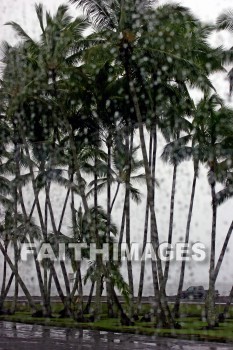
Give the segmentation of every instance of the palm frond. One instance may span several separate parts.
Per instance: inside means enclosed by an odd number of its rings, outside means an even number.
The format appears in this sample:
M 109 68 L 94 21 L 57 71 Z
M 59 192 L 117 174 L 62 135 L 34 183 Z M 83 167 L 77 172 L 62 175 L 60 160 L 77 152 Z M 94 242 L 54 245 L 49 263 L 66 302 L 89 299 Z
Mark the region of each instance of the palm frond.
M 101 183 L 100 182 L 97 186 L 97 193 L 100 195 L 106 188 L 107 183 L 105 182 Z M 86 193 L 86 197 L 89 198 L 94 195 L 94 188 L 91 189 L 91 190 Z
M 232 32 L 233 32 L 233 11 L 231 10 L 227 10 L 227 11 L 221 14 L 217 19 L 217 24 L 216 26 L 218 30 L 224 30 L 226 29 Z
M 45 30 L 44 26 L 43 17 L 44 13 L 43 12 L 43 4 L 39 3 L 41 4 L 35 4 L 35 9 L 37 16 L 40 26 L 41 29 L 43 34 L 44 34 Z
M 141 195 L 140 191 L 131 185 L 130 186 L 130 194 L 133 201 L 137 204 L 139 204 L 141 201 Z
M 114 24 L 109 7 L 106 0 L 70 0 L 71 4 L 76 4 L 77 6 L 82 8 L 84 12 L 94 25 L 94 26 L 104 28 L 102 27 L 108 26 L 106 27 L 114 28 Z
M 9 22 L 8 22 L 4 25 L 10 25 L 20 38 L 29 43 L 34 44 L 34 42 L 32 38 L 27 34 L 19 24 L 13 21 Z
M 233 197 L 233 186 L 232 184 L 228 186 L 227 186 L 216 194 L 217 202 L 218 205 L 220 205 L 227 201 L 229 199 Z

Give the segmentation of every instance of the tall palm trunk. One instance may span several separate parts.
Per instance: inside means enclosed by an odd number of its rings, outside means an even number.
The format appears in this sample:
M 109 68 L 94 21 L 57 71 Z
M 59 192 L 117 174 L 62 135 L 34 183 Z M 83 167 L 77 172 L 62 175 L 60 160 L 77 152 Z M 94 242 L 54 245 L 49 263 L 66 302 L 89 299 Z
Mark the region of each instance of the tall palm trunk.
M 76 276 L 74 286 L 71 295 L 73 300 L 75 295 L 76 289 L 78 292 L 78 298 L 77 313 L 79 317 L 83 317 L 83 289 L 81 271 L 81 264 L 82 263 L 78 262 L 76 264 Z M 77 302 L 76 300 L 75 302 Z
M 212 176 L 211 181 L 211 185 L 212 207 L 212 221 L 211 244 L 210 258 L 209 279 L 209 289 L 207 294 L 206 303 L 206 310 L 208 327 L 211 328 L 215 327 L 216 321 L 215 298 L 215 255 L 216 233 L 217 211 L 217 205 L 215 188 L 216 184 L 215 179 L 215 173 L 213 168 L 210 172 Z
M 111 290 L 115 304 L 116 305 L 118 310 L 119 310 L 121 318 L 121 322 L 129 326 L 132 324 L 130 318 L 128 318 L 128 317 L 125 313 L 122 306 L 116 293 L 113 285 L 111 284 L 110 283 L 111 289 Z
M 78 306 L 78 312 L 79 316 L 83 316 L 83 290 L 82 286 L 81 269 L 81 262 L 77 260 L 76 265 L 76 276 L 75 281 L 72 292 L 71 293 L 71 300 L 73 301 L 75 294 L 76 290 L 78 290 L 79 301 Z M 77 222 L 75 206 L 74 195 L 74 191 L 72 188 L 71 193 L 71 211 L 72 219 L 73 235 L 75 239 L 76 242 L 78 239 L 76 232 L 77 228 Z M 71 169 L 70 181 L 73 182 L 74 173 Z M 73 169 L 73 165 L 72 163 L 72 167 Z
M 19 148 L 17 142 L 16 129 L 15 122 L 14 125 L 14 131 L 15 135 L 14 146 L 14 153 L 16 168 L 15 174 L 14 195 L 14 226 L 13 230 L 14 234 L 13 240 L 14 258 L 15 269 L 18 271 L 18 252 L 17 239 L 18 231 L 17 233 L 18 213 L 18 191 L 19 175 L 17 171 L 17 165 L 19 161 Z M 11 309 L 12 313 L 15 313 L 17 305 L 18 293 L 18 282 L 16 276 L 15 277 L 14 296 L 13 298 L 12 307 Z
M 196 183 L 198 174 L 198 170 L 196 169 L 195 168 L 194 173 L 192 188 L 190 202 L 188 216 L 187 222 L 185 239 L 185 243 L 188 244 L 189 240 L 191 223 L 193 210 L 194 201 L 196 188 Z M 181 264 L 181 268 L 177 294 L 173 310 L 173 313 L 175 318 L 179 318 L 180 314 L 179 312 L 180 308 L 180 301 L 182 293 L 184 280 L 185 272 L 186 262 L 184 259 Z
M 50 301 L 49 288 L 48 284 L 49 282 L 48 276 L 49 270 L 49 266 L 47 260 L 44 261 L 43 269 L 44 273 L 44 279 L 43 281 L 42 276 L 39 264 L 36 258 L 35 257 L 35 261 L 40 289 L 40 290 L 43 302 L 43 311 L 44 317 L 50 317 L 52 313 Z M 48 210 L 47 199 L 45 199 L 45 211 L 44 215 L 45 227 L 45 232 L 46 242 L 47 242 L 48 222 Z
M 112 160 L 111 158 L 112 138 L 111 132 L 110 130 L 107 139 L 107 147 L 108 151 L 107 164 L 107 240 L 108 244 L 110 241 L 111 221 L 111 212 L 112 208 L 111 201 L 111 169 L 112 163 L 111 165 Z M 107 301 L 108 311 L 108 315 L 111 319 L 114 316 L 112 298 L 111 294 L 111 290 L 108 279 L 107 279 L 106 283 Z
M 0 314 L 2 310 L 4 305 L 5 300 L 8 294 L 12 283 L 14 278 L 14 273 L 12 272 L 4 290 L 3 294 L 0 295 Z M 5 257 L 4 258 L 5 260 Z
M 138 295 L 137 304 L 137 313 L 139 313 L 139 311 L 141 308 L 141 302 L 142 298 L 144 281 L 145 267 L 145 261 L 146 260 L 142 259 L 141 264 L 140 274 L 139 281 Z M 149 208 L 148 197 L 146 203 L 145 219 L 144 228 L 143 243 L 142 252 L 144 252 L 146 246 L 148 233 L 149 219 Z M 152 161 L 153 137 L 152 132 L 150 132 L 149 152 L 149 166 L 151 166 Z
M 125 225 L 126 209 L 126 192 L 125 190 L 125 195 L 123 208 L 122 213 L 121 224 L 119 236 L 118 247 L 118 260 L 120 264 L 121 258 L 121 247 L 123 240 Z
M 173 174 L 172 187 L 170 205 L 170 214 L 169 225 L 168 240 L 168 244 L 170 244 L 171 246 L 172 240 L 173 231 L 174 219 L 174 214 L 175 202 L 176 186 L 177 168 L 177 164 L 175 164 L 173 168 Z M 170 260 L 169 259 L 165 262 L 164 276 L 164 280 L 165 288 L 167 283 L 168 277 L 170 264 Z
M 66 208 L 67 206 L 70 193 L 71 189 L 70 191 L 70 187 L 67 191 L 65 199 L 63 206 L 61 215 L 58 228 L 58 232 L 62 231 L 61 230 L 62 224 L 64 219 Z
M 119 192 L 120 186 L 120 182 L 118 182 L 115 194 L 113 198 L 110 210 L 110 214 L 111 213 L 113 208 Z
M 140 308 L 141 310 L 141 305 L 143 290 L 144 283 L 145 267 L 145 261 L 146 260 L 142 259 L 141 264 L 140 274 L 139 281 L 138 295 L 137 304 L 137 313 L 139 313 Z M 146 204 L 145 221 L 144 228 L 143 243 L 142 252 L 144 252 L 146 246 L 147 240 L 148 231 L 149 221 L 149 207 L 148 198 Z
M 93 281 L 91 285 L 90 291 L 89 294 L 87 303 L 83 312 L 85 314 L 89 314 L 92 300 L 93 294 L 94 293 L 95 281 Z
M 6 289 L 6 285 L 7 269 L 7 262 L 5 257 L 4 256 L 3 267 L 2 284 L 1 289 L 1 293 L 0 297 L 2 300 Z M 8 241 L 7 237 L 5 237 L 4 242 L 4 248 L 6 253 L 7 253 L 8 247 Z M 1 312 L 1 307 L 0 310 Z
M 15 313 L 16 311 L 18 298 L 19 288 L 18 281 L 16 277 L 15 275 L 15 277 L 14 293 L 13 300 L 11 310 L 12 313 Z M 13 243 L 14 249 L 14 262 L 15 268 L 18 272 L 18 247 L 16 242 Z
M 215 283 L 218 276 L 225 254 L 227 250 L 228 244 L 232 234 L 233 228 L 233 220 L 229 228 L 223 244 L 221 252 L 219 256 L 218 262 L 217 262 L 215 270 L 214 277 Z
M 107 240 L 109 243 L 110 237 L 111 217 L 111 156 L 112 138 L 110 131 L 107 140 L 107 147 L 108 151 L 107 162 Z
M 128 125 L 128 133 L 126 136 L 126 140 L 127 162 L 127 172 L 125 200 L 125 218 L 126 224 L 125 222 L 126 243 L 129 250 L 130 252 L 131 247 L 130 226 L 130 187 L 131 165 L 132 160 L 133 140 L 133 132 L 132 128 L 131 131 Z M 129 286 L 130 296 L 129 305 L 129 309 L 130 319 L 133 315 L 134 311 L 134 287 L 133 276 L 132 263 L 131 259 L 127 259 L 127 264 L 128 276 Z
M 154 315 L 156 319 L 157 323 L 157 326 L 163 326 L 163 323 L 165 319 L 164 311 L 161 304 L 160 297 L 159 293 L 160 295 L 158 276 L 158 269 L 157 262 L 152 260 L 152 276 L 154 292 Z M 151 171 L 152 177 L 153 193 L 153 197 L 155 200 L 155 189 L 156 177 L 155 179 L 156 171 L 157 149 L 157 126 L 156 115 L 155 118 L 154 125 L 152 125 L 152 144 L 153 152 L 152 150 Z M 149 160 L 149 164 L 150 166 L 150 162 Z
M 98 219 L 98 178 L 97 159 L 97 155 L 95 152 L 94 177 L 94 209 L 95 213 L 94 228 L 94 238 L 96 245 L 97 249 L 101 248 L 99 240 Z M 100 316 L 102 309 L 101 301 L 102 287 L 102 282 L 101 275 L 99 272 L 97 275 L 96 286 L 95 297 L 95 301 L 94 316 L 97 321 L 100 317 Z M 102 261 L 101 255 L 97 255 L 96 260 L 96 265 L 97 271 L 101 271 Z

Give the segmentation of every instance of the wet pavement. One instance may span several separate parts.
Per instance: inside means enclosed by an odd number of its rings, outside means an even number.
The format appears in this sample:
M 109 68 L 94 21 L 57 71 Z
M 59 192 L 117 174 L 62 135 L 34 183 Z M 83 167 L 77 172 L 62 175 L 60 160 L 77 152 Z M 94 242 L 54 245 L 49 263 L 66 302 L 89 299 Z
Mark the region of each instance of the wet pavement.
M 66 350 L 70 349 L 87 350 L 89 349 L 102 350 L 108 349 L 113 350 L 126 350 L 130 349 L 151 350 L 163 350 L 167 349 L 176 350 L 226 350 L 233 349 L 233 345 L 227 344 L 206 343 L 168 339 L 162 338 L 136 335 L 115 333 L 100 331 L 81 330 L 65 328 L 50 327 L 35 325 L 29 325 L 7 322 L 0 322 L 0 350 L 26 350 L 30 349 L 35 350 Z

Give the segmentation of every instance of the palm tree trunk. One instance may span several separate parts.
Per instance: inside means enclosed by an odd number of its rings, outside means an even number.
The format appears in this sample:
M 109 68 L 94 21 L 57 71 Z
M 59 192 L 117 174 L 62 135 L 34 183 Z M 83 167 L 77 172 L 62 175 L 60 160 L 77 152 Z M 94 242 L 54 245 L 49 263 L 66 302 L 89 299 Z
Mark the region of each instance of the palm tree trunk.
M 54 265 L 52 262 L 50 262 L 49 267 L 50 267 L 51 275 L 53 278 L 58 294 L 61 300 L 64 305 L 64 307 L 67 311 L 68 315 L 70 312 L 68 311 L 70 311 L 68 307 L 67 306 L 67 298 L 65 297 L 59 281 L 59 279 L 56 272 Z
M 13 197 L 14 201 L 14 236 L 13 240 L 14 256 L 14 260 L 15 268 L 18 273 L 18 254 L 17 239 L 18 231 L 17 233 L 18 213 L 18 190 L 19 176 L 18 172 L 19 154 L 19 148 L 17 143 L 17 139 L 16 128 L 15 122 L 13 122 L 14 128 L 14 155 L 16 168 L 15 173 L 14 193 Z M 17 279 L 15 274 L 14 298 L 13 296 L 12 308 L 11 309 L 12 313 L 15 313 L 17 304 L 18 294 L 18 284 Z
M 47 301 L 50 306 L 51 304 L 51 299 L 50 301 L 51 297 L 51 293 L 52 281 L 53 276 L 50 268 L 49 270 L 48 285 L 48 292 L 46 301 Z
M 95 158 L 94 163 L 95 161 L 94 168 L 94 208 L 95 212 L 94 233 L 94 237 L 97 249 L 101 248 L 99 240 L 98 219 L 98 179 L 97 158 L 97 154 L 95 154 Z M 101 274 L 99 273 L 98 272 L 96 281 L 95 301 L 94 314 L 95 320 L 98 320 L 100 317 L 102 307 L 101 302 L 102 287 Z M 100 255 L 97 255 L 96 260 L 96 265 L 97 271 L 99 272 L 101 271 L 102 259 Z
M 75 294 L 76 290 L 78 290 L 79 301 L 78 306 L 78 312 L 79 316 L 83 316 L 83 289 L 82 285 L 81 268 L 81 262 L 79 261 L 77 262 L 76 263 L 76 275 L 74 284 L 73 289 L 71 293 L 71 300 L 73 301 Z M 78 238 L 76 233 L 77 227 L 77 221 L 76 214 L 74 196 L 74 192 L 72 188 L 71 193 L 71 209 L 72 221 L 73 233 L 73 237 L 74 237 L 76 241 Z M 71 170 L 70 181 L 73 182 L 74 173 Z M 73 165 L 72 163 L 72 167 L 73 169 Z
M 61 230 L 62 225 L 66 209 L 67 206 L 70 193 L 70 187 L 67 192 L 63 207 L 60 219 L 58 228 L 58 232 L 62 231 Z
M 41 286 L 44 285 L 43 292 L 42 290 L 41 295 L 43 295 L 44 299 L 44 301 L 42 298 L 43 306 L 43 313 L 44 317 L 51 317 L 52 313 L 51 305 L 50 301 L 49 286 L 49 280 L 48 275 L 49 271 L 47 262 L 45 260 L 44 265 L 44 282 L 43 284 L 42 276 L 40 277 L 42 281 L 41 283 L 40 281 Z M 37 266 L 37 268 L 39 271 L 39 267 L 41 266 Z M 38 271 L 37 274 L 40 275 L 40 272 Z
M 117 197 L 119 192 L 120 186 L 120 182 L 118 182 L 117 185 L 116 191 L 114 196 L 112 202 L 110 210 L 110 214 L 111 213 L 115 203 Z
M 133 278 L 132 263 L 131 259 L 127 259 L 127 263 L 128 277 L 129 285 L 130 297 L 129 304 L 130 310 L 129 315 L 130 313 L 130 319 L 133 315 L 134 305 L 134 289 Z M 130 194 L 129 190 L 126 190 L 126 243 L 128 247 L 128 248 L 130 252 L 131 247 L 130 230 Z
M 89 314 L 90 310 L 90 308 L 92 300 L 93 292 L 94 294 L 95 281 L 93 281 L 91 285 L 90 291 L 89 294 L 87 303 L 83 312 L 85 314 Z
M 44 280 L 42 279 L 42 275 L 41 271 L 40 266 L 36 258 L 36 256 L 34 256 L 38 278 L 40 290 L 42 298 L 43 312 L 44 317 L 51 317 L 52 312 L 51 307 L 49 294 L 48 287 L 48 276 L 49 268 L 47 260 L 44 261 L 43 269 L 44 273 Z M 47 243 L 48 225 L 48 211 L 47 198 L 45 198 L 44 222 L 45 226 L 45 233 L 46 241 Z
M 193 210 L 194 201 L 196 188 L 196 184 L 198 173 L 197 168 L 195 171 L 194 169 L 194 174 L 192 188 L 190 203 L 189 209 L 187 222 L 185 239 L 185 243 L 188 244 L 189 240 L 191 223 Z M 180 311 L 180 301 L 183 288 L 184 279 L 185 273 L 186 262 L 184 259 L 181 264 L 181 268 L 179 281 L 178 290 L 173 310 L 173 313 L 175 318 L 179 318 L 180 316 L 179 309 Z
M 120 313 L 121 318 L 121 322 L 124 323 L 129 326 L 130 324 L 131 326 L 131 321 L 125 313 L 120 302 L 118 297 L 116 293 L 113 285 L 111 284 L 110 283 L 112 295 L 115 303 Z
M 156 319 L 157 325 L 157 327 L 162 326 L 163 326 L 163 321 L 161 322 L 160 320 L 165 320 L 165 317 L 163 309 L 161 304 L 160 297 L 159 285 L 158 276 L 158 269 L 157 262 L 152 260 L 152 276 L 154 292 L 154 315 Z M 155 115 L 155 120 L 153 125 L 152 126 L 151 130 L 152 144 L 152 156 L 151 160 L 149 157 L 149 165 L 151 168 L 152 179 L 153 187 L 153 197 L 155 201 L 155 191 L 156 177 L 155 179 L 156 171 L 157 149 L 157 132 L 156 117 Z
M 123 208 L 122 214 L 121 225 L 119 236 L 118 247 L 118 260 L 120 263 L 121 259 L 121 247 L 123 240 L 124 231 L 125 227 L 126 208 L 126 190 L 125 192 L 125 196 Z
M 79 288 L 78 286 L 78 293 L 80 300 L 79 305 L 79 309 L 78 309 L 80 314 L 83 315 L 83 288 L 82 281 L 81 270 L 79 266 L 77 273 L 78 273 Z
M 137 313 L 139 313 L 139 311 L 141 308 L 141 303 L 143 291 L 144 278 L 145 270 L 145 261 L 146 260 L 142 259 L 141 264 L 140 274 L 139 283 L 138 295 L 137 304 Z M 148 229 L 149 223 L 149 208 L 148 199 L 146 205 L 145 221 L 144 228 L 143 245 L 142 252 L 144 252 L 146 246 L 147 240 Z
M 107 161 L 107 242 L 109 242 L 110 238 L 111 217 L 111 156 L 112 138 L 110 131 L 108 136 L 107 143 L 108 154 Z
M 6 259 L 4 256 L 3 267 L 3 274 L 2 279 L 1 294 L 1 298 L 3 298 L 4 292 L 5 294 L 6 284 L 7 268 L 7 264 Z M 4 240 L 4 248 L 6 253 L 7 253 L 8 247 L 8 241 L 7 236 Z
M 97 277 L 96 282 L 95 300 L 94 316 L 95 320 L 99 320 L 102 310 L 101 296 L 102 294 L 102 279 L 100 275 L 100 273 Z M 97 255 L 96 260 L 97 269 L 99 265 L 100 267 L 102 263 L 102 259 L 101 256 Z
M 14 273 L 12 272 L 7 284 L 6 285 L 6 286 L 3 293 L 0 297 L 0 314 L 2 310 L 4 305 L 4 302 L 8 294 L 12 283 L 14 278 Z
M 111 212 L 112 208 L 111 201 L 111 177 L 112 157 L 111 151 L 112 145 L 112 137 L 110 129 L 109 131 L 107 141 L 108 156 L 107 159 L 107 242 L 110 243 L 111 222 Z M 106 283 L 107 301 L 108 318 L 112 318 L 114 317 L 113 306 L 112 302 L 111 289 L 109 285 L 109 281 L 107 279 Z M 115 197 L 116 199 L 116 194 Z
M 128 133 L 126 136 L 126 149 L 128 154 L 127 157 L 127 167 L 128 165 L 127 174 L 126 184 L 125 205 L 125 218 L 126 224 L 125 222 L 126 241 L 129 251 L 131 250 L 130 226 L 130 186 L 131 164 L 132 160 L 133 142 L 133 132 L 131 127 L 131 131 L 128 125 Z M 134 289 L 133 276 L 132 263 L 131 259 L 127 259 L 127 265 L 128 275 L 129 287 L 130 295 L 129 306 L 129 310 L 130 318 L 132 318 L 134 311 Z
M 18 298 L 18 294 L 19 290 L 18 281 L 15 274 L 15 278 L 14 293 L 12 305 L 11 312 L 14 314 L 16 311 Z M 14 242 L 14 260 L 15 268 L 18 272 L 18 249 L 17 244 L 18 243 Z
M 233 220 L 230 226 L 223 244 L 221 252 L 219 256 L 219 257 L 215 270 L 214 277 L 215 283 L 218 276 L 222 263 L 223 260 L 227 249 L 228 244 L 232 234 L 233 228 Z
M 177 168 L 177 164 L 175 164 L 173 170 L 172 190 L 171 192 L 170 211 L 169 227 L 168 238 L 168 244 L 171 244 L 172 242 L 173 229 L 174 219 L 174 214 L 175 200 L 176 186 Z M 170 264 L 170 260 L 168 259 L 165 263 L 164 278 L 164 280 L 165 288 L 167 283 L 168 277 Z
M 211 244 L 210 258 L 209 279 L 209 289 L 207 294 L 206 303 L 206 310 L 208 327 L 212 328 L 216 325 L 216 321 L 215 298 L 215 255 L 216 233 L 217 211 L 217 205 L 215 187 L 215 182 L 214 177 L 215 175 L 214 170 L 211 169 L 212 176 L 211 183 L 212 208 L 212 221 Z

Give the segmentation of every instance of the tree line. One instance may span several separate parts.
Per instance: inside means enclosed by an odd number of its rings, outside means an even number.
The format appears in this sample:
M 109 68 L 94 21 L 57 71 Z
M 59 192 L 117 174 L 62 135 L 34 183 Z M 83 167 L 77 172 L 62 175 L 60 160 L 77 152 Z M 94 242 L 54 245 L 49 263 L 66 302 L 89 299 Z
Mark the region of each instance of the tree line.
M 185 260 L 181 264 L 176 301 L 173 308 L 168 304 L 166 289 L 170 267 L 169 260 L 163 265 L 158 254 L 160 239 L 157 221 L 155 189 L 157 185 L 158 135 L 162 135 L 166 143 L 162 156 L 163 161 L 169 163 L 173 169 L 169 213 L 168 244 L 173 242 L 175 202 L 178 190 L 177 183 L 178 168 L 183 161 L 191 160 L 193 165 L 193 179 L 186 228 L 185 243 L 189 243 L 194 201 L 200 166 L 205 165 L 208 171 L 208 179 L 211 195 L 212 224 L 209 230 L 210 250 L 208 294 L 206 300 L 206 318 L 210 329 L 218 323 L 215 302 L 215 285 L 233 228 L 233 221 L 222 244 L 220 256 L 216 258 L 216 227 L 218 207 L 232 196 L 233 112 L 218 95 L 210 79 L 211 73 L 220 72 L 227 74 L 224 65 L 233 62 L 232 49 L 214 48 L 209 44 L 209 36 L 216 30 L 233 30 L 232 12 L 221 14 L 215 24 L 205 24 L 193 15 L 189 9 L 177 4 L 157 5 L 155 1 L 120 0 L 72 0 L 71 2 L 83 10 L 84 15 L 74 18 L 69 15 L 69 5 L 61 5 L 53 16 L 40 4 L 35 6 L 41 37 L 36 41 L 16 22 L 8 22 L 20 39 L 14 47 L 5 41 L 1 44 L 3 69 L 0 84 L 0 123 L 1 127 L 0 166 L 0 200 L 2 209 L 0 250 L 4 258 L 0 302 L 0 311 L 14 281 L 14 297 L 11 311 L 16 312 L 19 286 L 23 291 L 32 310 L 36 311 L 35 303 L 25 283 L 25 276 L 19 273 L 21 243 L 49 242 L 57 249 L 60 242 L 95 243 L 99 249 L 104 243 L 125 242 L 131 247 L 131 221 L 134 215 L 131 209 L 131 201 L 141 204 L 138 184 L 146 184 L 146 203 L 144 229 L 139 236 L 144 248 L 150 238 L 157 259 L 150 264 L 154 293 L 153 316 L 158 327 L 179 328 L 180 303 L 185 273 Z M 141 262 L 138 290 L 135 285 L 132 262 L 127 260 L 127 282 L 121 275 L 121 260 L 104 262 L 100 255 L 83 273 L 81 261 L 75 261 L 73 254 L 69 252 L 71 266 L 75 276 L 74 283 L 70 284 L 67 265 L 60 260 L 61 277 L 52 261 L 46 260 L 41 263 L 33 256 L 42 304 L 42 315 L 51 317 L 51 286 L 53 281 L 64 307 L 64 315 L 80 320 L 89 312 L 93 300 L 93 316 L 96 321 L 101 315 L 101 296 L 105 285 L 109 318 L 114 316 L 114 304 L 119 313 L 123 324 L 132 324 L 140 311 L 144 285 L 145 261 Z M 54 211 L 52 200 L 54 193 L 53 184 L 58 184 L 66 193 L 60 217 Z M 119 226 L 114 222 L 114 207 L 120 191 L 124 191 L 121 222 Z M 61 232 L 65 216 L 70 218 L 71 228 L 69 237 Z M 88 303 L 83 303 L 83 285 L 89 280 L 91 285 Z M 30 211 L 26 204 L 25 186 L 30 186 L 33 199 Z M 190 95 L 190 88 L 198 89 L 203 95 L 197 104 Z M 223 316 L 227 314 L 233 295 L 233 288 Z M 106 208 L 100 205 L 100 194 L 106 198 Z M 119 292 L 126 299 L 123 305 L 119 300 Z M 231 94 L 233 81 L 230 71 L 229 76 Z M 77 294 L 80 301 L 75 309 L 74 305 Z M 222 184 L 220 192 L 215 188 L 218 183 Z M 7 279 L 7 269 L 12 272 Z

